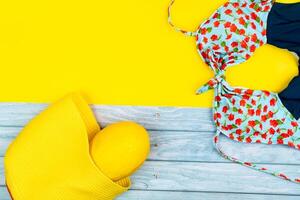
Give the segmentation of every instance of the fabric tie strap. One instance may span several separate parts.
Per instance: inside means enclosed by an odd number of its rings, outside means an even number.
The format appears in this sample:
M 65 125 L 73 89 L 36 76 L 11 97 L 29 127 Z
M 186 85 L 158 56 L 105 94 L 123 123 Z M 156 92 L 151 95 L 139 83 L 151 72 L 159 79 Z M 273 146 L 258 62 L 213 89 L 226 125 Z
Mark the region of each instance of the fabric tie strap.
M 206 83 L 197 90 L 196 94 L 198 95 L 203 93 L 211 89 L 217 88 L 216 87 L 220 84 L 222 84 L 225 80 L 225 71 L 221 70 L 219 70 L 216 74 L 216 76 L 212 78 Z

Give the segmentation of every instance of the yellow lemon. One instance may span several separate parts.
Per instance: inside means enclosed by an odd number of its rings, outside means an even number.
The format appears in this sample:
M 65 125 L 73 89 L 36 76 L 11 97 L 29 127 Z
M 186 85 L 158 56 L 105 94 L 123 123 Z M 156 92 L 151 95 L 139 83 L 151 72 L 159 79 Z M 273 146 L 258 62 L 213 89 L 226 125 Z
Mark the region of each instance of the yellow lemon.
M 150 143 L 148 134 L 146 130 L 141 126 L 133 122 L 120 122 L 108 126 L 98 133 L 96 135 L 91 142 L 91 155 L 93 159 L 96 164 L 102 171 L 102 172 L 115 181 L 122 179 L 130 175 L 142 165 L 150 151 Z

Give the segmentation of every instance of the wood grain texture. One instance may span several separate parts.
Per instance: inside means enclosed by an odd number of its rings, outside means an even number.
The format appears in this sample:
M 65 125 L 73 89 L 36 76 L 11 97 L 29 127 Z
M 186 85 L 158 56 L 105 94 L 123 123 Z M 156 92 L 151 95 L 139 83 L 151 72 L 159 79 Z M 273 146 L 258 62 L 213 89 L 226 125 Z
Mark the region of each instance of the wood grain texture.
M 212 141 L 215 129 L 211 119 L 211 109 L 158 107 L 114 106 L 92 106 L 98 122 L 103 126 L 117 121 L 128 120 L 136 121 L 146 127 L 149 131 L 151 139 L 151 152 L 148 160 L 138 172 L 132 176 L 132 190 L 117 199 L 123 200 L 127 199 L 138 200 L 187 199 L 191 200 L 202 199 L 208 200 L 213 199 L 235 200 L 240 199 L 252 200 L 256 199 L 261 200 L 294 200 L 300 198 L 300 186 L 229 162 L 221 157 L 213 148 Z M 277 145 L 245 144 L 232 141 L 223 136 L 221 140 L 223 148 L 227 153 L 239 158 L 254 162 L 261 163 L 265 166 L 285 172 L 292 176 L 300 175 L 300 152 L 284 146 Z M 0 200 L 10 200 L 4 186 L 3 156 L 8 146 L 21 130 L 26 123 L 48 105 L 42 104 L 28 104 L 2 103 L 0 107 L 0 196 Z
M 298 200 L 300 196 L 280 195 L 271 195 L 249 194 L 245 194 L 223 193 L 216 193 L 194 192 L 185 192 L 163 191 L 147 191 L 133 190 L 129 190 L 129 191 L 117 198 L 116 200 L 165 200 L 169 199 L 176 200 L 197 200 L 201 199 L 206 200 L 214 200 L 218 199 L 235 200 L 289 200 Z M 5 187 L 0 187 L 0 194 L 1 200 L 11 200 L 9 195 Z
M 166 130 L 199 131 L 216 130 L 211 120 L 211 110 L 203 108 L 185 108 L 163 107 L 154 107 L 132 106 L 92 106 L 92 108 L 98 121 L 104 126 L 110 123 L 126 120 L 131 120 L 142 124 L 145 128 L 153 130 Z M 0 126 L 23 126 L 38 113 L 44 109 L 48 105 L 44 104 L 31 104 L 23 103 L 15 104 L 11 103 L 9 104 L 0 104 Z
M 211 163 L 189 162 L 178 162 L 156 161 L 147 161 L 139 171 L 132 176 L 132 189 L 143 190 L 183 191 L 190 192 L 218 192 L 241 193 L 270 194 L 300 195 L 300 188 L 298 184 L 288 182 L 269 175 L 263 174 L 233 163 Z M 294 166 L 280 165 L 271 166 L 266 164 L 267 167 L 274 168 L 285 172 L 290 175 L 295 175 L 300 174 L 300 169 L 299 165 Z M 0 168 L 0 185 L 3 186 L 5 182 L 3 171 L 3 167 Z M 3 161 L 0 161 L 0 166 L 3 166 Z
M 162 191 L 143 191 L 131 190 L 118 198 L 117 200 L 129 200 L 127 199 L 134 200 L 220 200 L 225 200 L 223 199 L 230 200 L 299 200 L 300 196 L 278 195 L 271 195 L 249 194 L 245 194 L 223 193 L 219 193 L 191 192 L 184 192 Z
M 205 131 L 207 132 L 190 131 L 149 131 L 151 139 L 151 152 L 149 156 L 149 160 L 182 161 L 216 162 L 231 162 L 225 159 L 224 159 L 216 152 L 212 143 L 213 132 Z M 282 145 L 247 144 L 232 141 L 223 135 L 221 142 L 223 149 L 229 154 L 245 160 L 257 163 L 288 164 L 300 164 L 300 155 L 299 151 Z M 23 128 L 20 127 L 0 127 L 0 156 L 3 156 L 6 149 L 11 142 Z

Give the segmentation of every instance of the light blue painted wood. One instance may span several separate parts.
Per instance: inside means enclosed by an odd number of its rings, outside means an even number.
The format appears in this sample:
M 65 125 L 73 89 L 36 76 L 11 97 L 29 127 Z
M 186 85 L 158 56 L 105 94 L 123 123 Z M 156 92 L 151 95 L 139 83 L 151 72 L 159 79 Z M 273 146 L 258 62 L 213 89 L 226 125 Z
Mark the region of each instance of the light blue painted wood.
M 249 194 L 244 194 L 222 193 L 215 193 L 193 192 L 184 192 L 162 191 L 147 191 L 131 190 L 117 198 L 117 200 L 166 200 L 170 199 L 175 200 L 212 200 L 220 199 L 233 200 L 298 200 L 300 196 L 278 195 L 271 195 Z M 5 187 L 0 187 L 0 194 L 1 200 L 11 200 L 7 191 Z
M 233 163 L 211 163 L 189 162 L 178 162 L 156 161 L 147 161 L 139 171 L 132 176 L 132 189 L 141 190 L 152 190 L 173 191 L 208 192 L 212 191 L 217 192 L 241 193 L 270 194 L 300 195 L 300 188 L 298 184 L 287 182 L 272 176 L 255 171 Z M 287 174 L 292 175 L 300 174 L 300 165 L 277 165 L 275 166 L 265 165 L 270 168 L 275 168 L 287 172 Z M 0 185 L 4 185 L 3 167 L 0 171 Z M 0 161 L 0 166 L 3 166 L 2 161 Z
M 151 136 L 152 148 L 149 159 L 141 169 L 132 177 L 133 185 L 131 191 L 119 198 L 123 200 L 128 199 L 154 200 L 167 199 L 203 199 L 207 200 L 214 199 L 250 199 L 271 199 L 280 200 L 284 199 L 293 200 L 300 197 L 291 195 L 300 195 L 300 189 L 299 185 L 287 182 L 246 168 L 233 163 L 229 163 L 218 155 L 213 148 L 211 139 L 215 129 L 211 120 L 211 109 L 185 108 L 156 107 L 114 106 L 92 106 L 98 121 L 102 126 L 115 122 L 125 120 L 133 120 L 145 126 L 149 131 Z M 231 141 L 223 137 L 222 141 L 225 151 L 237 157 L 260 163 L 265 163 L 268 167 L 284 171 L 291 175 L 300 174 L 300 155 L 298 151 L 283 146 L 275 145 L 243 144 Z M 0 104 L 0 186 L 0 197 L 9 199 L 4 189 L 3 158 L 4 152 L 9 144 L 27 122 L 47 106 L 43 104 L 10 104 Z
M 149 160 L 184 161 L 215 162 L 231 162 L 225 159 L 224 159 L 216 152 L 212 143 L 213 132 L 199 132 L 191 131 L 193 132 L 183 131 L 149 131 L 151 139 L 151 152 L 149 156 Z M 221 142 L 224 150 L 233 156 L 257 163 L 283 164 L 300 164 L 300 155 L 299 151 L 282 145 L 245 144 L 232 141 L 226 137 L 222 137 Z M 5 151 L 10 143 L 22 128 L 18 127 L 0 127 L 0 156 L 3 156 Z
M 92 106 L 97 120 L 104 126 L 110 123 L 126 120 L 131 120 L 142 124 L 145 128 L 153 130 L 164 130 L 205 131 L 209 130 L 214 132 L 215 128 L 211 120 L 211 109 L 195 108 L 186 108 L 164 107 L 153 107 L 131 106 Z M 47 106 L 44 104 L 33 104 L 22 103 L 18 104 L 0 104 L 0 126 L 23 126 L 38 113 Z
M 161 191 L 130 191 L 118 198 L 118 200 L 173 200 L 225 200 L 223 199 L 230 200 L 299 200 L 300 196 L 275 195 L 271 195 L 249 194 L 244 194 L 222 193 L 217 193 L 183 192 Z

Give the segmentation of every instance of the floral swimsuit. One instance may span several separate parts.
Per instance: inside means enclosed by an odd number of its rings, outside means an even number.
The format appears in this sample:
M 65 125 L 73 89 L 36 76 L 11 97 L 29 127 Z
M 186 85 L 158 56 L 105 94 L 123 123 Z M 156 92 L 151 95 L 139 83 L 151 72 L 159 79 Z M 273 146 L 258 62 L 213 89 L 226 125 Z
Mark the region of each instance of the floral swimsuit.
M 220 133 L 222 133 L 231 139 L 236 141 L 250 143 L 277 144 L 283 144 L 300 150 L 300 123 L 283 104 L 277 93 L 273 93 L 268 91 L 254 90 L 236 87 L 232 87 L 225 81 L 225 70 L 230 66 L 240 64 L 250 58 L 257 48 L 267 43 L 267 24 L 268 16 L 274 3 L 270 0 L 230 0 L 214 12 L 210 18 L 200 25 L 196 32 L 185 31 L 175 27 L 172 23 L 170 16 L 170 9 L 174 1 L 171 2 L 169 9 L 169 23 L 177 30 L 187 35 L 196 37 L 198 51 L 204 61 L 211 67 L 216 75 L 196 92 L 199 94 L 214 88 L 215 94 L 213 108 L 213 119 L 218 131 L 214 137 L 215 147 L 222 156 L 232 161 L 243 165 L 293 182 L 300 183 L 300 178 L 291 178 L 282 173 L 275 172 L 248 162 L 241 161 L 228 155 L 220 148 L 218 143 Z

